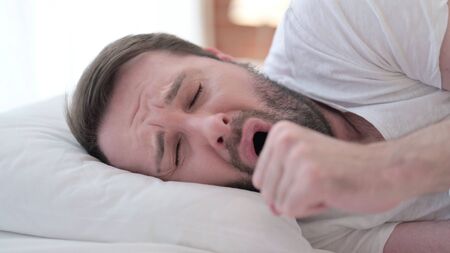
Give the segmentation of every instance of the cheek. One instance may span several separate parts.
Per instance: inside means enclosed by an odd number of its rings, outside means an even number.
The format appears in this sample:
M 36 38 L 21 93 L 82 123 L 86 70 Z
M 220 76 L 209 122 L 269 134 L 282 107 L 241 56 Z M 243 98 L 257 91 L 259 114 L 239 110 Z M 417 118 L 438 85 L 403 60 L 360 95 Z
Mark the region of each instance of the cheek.
M 224 112 L 235 111 L 252 110 L 256 109 L 260 106 L 260 102 L 257 101 L 256 96 L 250 94 L 243 91 L 232 91 L 224 90 L 223 92 L 212 94 L 207 103 L 206 103 L 204 108 L 211 112 Z
M 215 102 L 215 105 L 219 105 L 233 109 L 248 108 L 252 108 L 258 103 L 256 94 L 254 90 L 253 84 L 251 79 L 238 74 L 233 73 L 228 75 L 221 75 L 221 78 L 213 78 L 208 82 L 210 89 L 208 93 L 209 98 L 207 102 Z

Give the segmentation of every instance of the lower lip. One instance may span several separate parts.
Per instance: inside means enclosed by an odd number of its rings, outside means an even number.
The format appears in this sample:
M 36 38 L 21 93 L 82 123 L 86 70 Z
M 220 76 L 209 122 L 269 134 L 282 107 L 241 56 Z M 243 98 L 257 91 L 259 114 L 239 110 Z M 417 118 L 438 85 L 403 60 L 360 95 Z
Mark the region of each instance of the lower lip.
M 256 163 L 258 156 L 255 151 L 253 143 L 253 137 L 255 133 L 260 131 L 263 132 L 269 132 L 271 125 L 258 118 L 249 118 L 244 124 L 242 130 L 242 137 L 241 141 L 239 145 L 239 153 L 243 156 L 242 159 L 248 163 L 248 165 L 252 166 L 256 165 Z

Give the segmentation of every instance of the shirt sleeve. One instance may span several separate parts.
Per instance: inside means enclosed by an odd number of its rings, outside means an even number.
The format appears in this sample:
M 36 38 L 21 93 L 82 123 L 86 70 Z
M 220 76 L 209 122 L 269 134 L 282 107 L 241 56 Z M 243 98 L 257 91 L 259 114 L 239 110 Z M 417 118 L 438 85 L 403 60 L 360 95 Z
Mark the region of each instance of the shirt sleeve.
M 285 20 L 282 20 L 278 26 L 275 33 L 269 53 L 264 62 L 263 68 L 263 72 L 271 77 L 271 78 L 281 82 L 282 78 L 291 76 L 292 74 L 290 70 L 289 61 L 286 54 L 285 43 Z
M 433 86 L 437 88 L 441 88 L 441 75 L 439 67 L 439 61 L 440 51 L 445 34 L 448 20 L 448 13 L 447 0 L 365 0 L 365 12 L 375 17 L 374 29 L 379 31 L 380 35 L 385 41 L 386 45 L 386 49 L 382 57 L 392 57 L 390 64 L 393 70 L 399 70 L 407 76 L 412 79 L 418 80 L 425 84 Z M 361 27 L 361 32 L 370 33 L 372 30 L 370 24 L 365 27 Z M 358 26 L 358 20 L 353 20 L 352 23 Z M 344 10 L 351 11 L 348 7 Z M 356 0 L 346 2 L 355 2 Z
M 367 253 L 383 253 L 384 248 L 387 241 L 398 223 L 385 223 L 373 228 L 367 229 L 353 229 L 342 227 L 337 230 L 331 228 L 332 232 L 323 233 L 324 227 L 320 233 L 312 233 L 311 231 L 318 229 L 311 229 L 309 230 L 302 227 L 303 232 L 307 240 L 310 241 L 311 245 L 315 248 L 327 250 L 338 253 L 358 253 L 362 252 Z
M 375 80 L 394 82 L 404 77 L 437 88 L 441 88 L 441 74 L 439 68 L 439 56 L 448 21 L 447 0 L 293 0 L 283 23 L 278 29 L 264 69 L 270 75 L 279 76 L 287 73 L 296 78 L 296 72 L 301 72 L 302 77 L 312 77 L 306 81 L 322 80 L 330 81 L 329 74 L 340 81 L 353 81 L 365 83 L 365 79 L 370 81 Z M 290 65 L 290 71 L 286 65 Z M 304 74 L 309 72 L 314 74 Z

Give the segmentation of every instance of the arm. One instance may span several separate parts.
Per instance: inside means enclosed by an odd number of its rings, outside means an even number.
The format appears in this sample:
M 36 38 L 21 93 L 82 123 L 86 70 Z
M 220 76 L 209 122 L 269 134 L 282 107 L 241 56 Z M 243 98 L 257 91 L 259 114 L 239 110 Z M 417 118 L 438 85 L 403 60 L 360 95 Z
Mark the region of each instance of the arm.
M 392 143 L 392 146 L 399 151 L 392 150 L 391 165 L 389 166 L 393 168 L 397 167 L 398 175 L 395 179 L 400 181 L 405 191 L 410 190 L 415 195 L 444 191 L 448 191 L 450 187 L 450 118 L 441 122 L 428 127 L 396 141 Z M 410 178 L 412 182 L 407 182 Z M 417 190 L 412 191 L 413 187 Z
M 411 197 L 431 192 L 445 191 L 450 188 L 450 120 L 446 120 L 394 141 L 382 142 L 365 145 L 345 142 L 328 137 L 304 128 L 290 122 L 281 122 L 274 125 L 269 135 L 264 148 L 257 163 L 253 179 L 254 186 L 258 188 L 268 204 L 281 214 L 294 217 L 301 217 L 317 213 L 327 208 L 337 208 L 352 212 L 363 212 L 368 213 L 385 211 L 396 206 L 400 202 Z
M 404 223 L 397 225 L 387 241 L 384 248 L 383 253 L 401 253 L 405 252 L 412 253 L 431 253 L 450 252 L 450 242 L 448 239 L 450 236 L 450 221 L 426 221 L 422 222 L 414 222 Z

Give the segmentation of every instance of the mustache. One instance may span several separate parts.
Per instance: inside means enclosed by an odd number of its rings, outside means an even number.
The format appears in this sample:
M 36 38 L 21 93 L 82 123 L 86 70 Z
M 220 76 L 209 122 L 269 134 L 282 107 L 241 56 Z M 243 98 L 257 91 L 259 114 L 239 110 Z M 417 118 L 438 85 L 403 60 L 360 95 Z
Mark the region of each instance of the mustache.
M 242 137 L 242 132 L 243 126 L 246 120 L 250 118 L 258 118 L 268 122 L 274 123 L 277 119 L 277 117 L 266 112 L 254 110 L 250 110 L 248 111 L 242 111 L 238 113 L 235 117 L 231 119 L 230 125 L 231 131 L 231 135 L 229 139 L 228 138 L 229 142 L 237 144 L 241 141 Z
M 229 153 L 230 157 L 230 162 L 233 166 L 233 167 L 239 171 L 251 176 L 253 173 L 253 169 L 248 166 L 242 162 L 239 155 L 238 148 L 240 142 L 242 138 L 242 133 L 243 125 L 245 121 L 250 116 L 246 116 L 246 113 L 240 112 L 237 116 L 232 119 L 230 123 L 231 133 L 229 137 L 225 141 L 225 146 Z
M 232 119 L 230 123 L 231 133 L 229 137 L 225 141 L 225 145 L 230 155 L 230 162 L 237 170 L 246 174 L 252 176 L 254 169 L 242 162 L 242 161 L 239 155 L 238 148 L 242 138 L 243 126 L 246 120 L 250 118 L 258 118 L 270 122 L 274 121 L 273 115 L 260 111 L 254 110 L 249 111 L 241 111 Z

